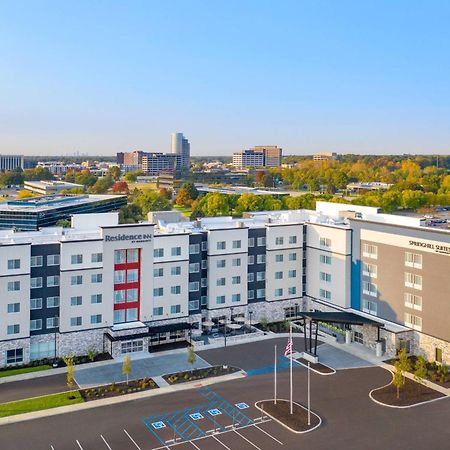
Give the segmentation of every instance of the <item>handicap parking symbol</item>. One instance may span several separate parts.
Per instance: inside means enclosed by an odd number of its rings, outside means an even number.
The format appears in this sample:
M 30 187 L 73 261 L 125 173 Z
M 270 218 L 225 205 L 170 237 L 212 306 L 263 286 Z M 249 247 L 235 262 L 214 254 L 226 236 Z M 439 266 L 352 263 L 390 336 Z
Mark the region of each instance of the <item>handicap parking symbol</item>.
M 216 408 L 214 409 L 208 410 L 208 413 L 212 416 L 214 416 L 222 414 L 220 410 Z
M 202 419 L 203 419 L 203 415 L 200 413 L 194 413 L 189 415 L 191 418 L 192 419 L 196 421 Z
M 158 422 L 154 422 L 151 424 L 154 429 L 158 429 L 165 428 L 166 426 L 164 422 L 162 421 L 156 421 Z
M 241 410 L 244 409 L 245 409 L 249 408 L 249 405 L 243 402 L 235 404 L 236 407 Z

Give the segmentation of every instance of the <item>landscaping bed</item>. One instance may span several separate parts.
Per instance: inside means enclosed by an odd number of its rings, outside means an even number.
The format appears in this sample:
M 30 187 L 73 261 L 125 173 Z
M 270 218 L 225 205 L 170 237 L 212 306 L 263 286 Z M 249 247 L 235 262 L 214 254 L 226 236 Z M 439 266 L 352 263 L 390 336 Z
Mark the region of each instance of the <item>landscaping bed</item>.
M 332 374 L 336 372 L 335 370 L 323 364 L 319 363 L 313 363 L 309 362 L 310 366 L 310 368 L 315 370 L 318 372 L 325 374 Z M 308 366 L 308 361 L 303 358 L 299 358 L 295 360 L 306 366 Z
M 267 332 L 269 331 L 275 333 L 285 333 L 289 332 L 290 328 L 290 322 L 288 321 L 280 321 L 282 322 L 260 323 L 255 324 L 255 327 L 263 331 Z
M 293 401 L 293 414 L 290 414 L 290 402 L 287 400 L 282 400 L 278 399 L 276 405 L 273 400 L 265 400 L 257 403 L 257 406 L 263 410 L 263 412 L 282 423 L 292 431 L 297 432 L 306 432 L 320 425 L 320 418 L 315 414 L 311 412 L 310 417 L 310 425 L 308 425 L 308 414 L 306 409 Z
M 371 395 L 374 400 L 392 406 L 409 406 L 443 397 L 445 397 L 445 395 L 428 387 L 414 381 L 408 378 L 405 378 L 405 385 L 400 390 L 399 398 L 397 398 L 397 389 L 393 383 L 378 389 L 372 391 Z
M 108 385 L 104 385 L 91 388 L 81 389 L 79 391 L 84 401 L 99 400 L 97 399 L 116 397 L 122 395 L 145 391 L 158 388 L 158 386 L 154 380 L 150 378 L 143 378 L 141 379 L 131 380 L 127 383 L 125 382 L 113 383 Z
M 210 367 L 190 370 L 191 371 L 184 371 L 167 375 L 163 375 L 164 380 L 171 385 L 213 377 L 215 377 L 230 374 L 240 371 L 240 369 L 235 367 L 228 366 L 225 368 L 222 366 L 214 366 Z
M 78 356 L 74 356 L 73 359 L 74 365 L 80 365 L 88 363 L 95 362 L 111 360 L 113 359 L 111 355 L 110 354 L 105 352 L 106 353 L 100 353 L 88 355 Z M 66 365 L 62 358 L 58 358 L 56 362 L 58 367 L 65 367 Z

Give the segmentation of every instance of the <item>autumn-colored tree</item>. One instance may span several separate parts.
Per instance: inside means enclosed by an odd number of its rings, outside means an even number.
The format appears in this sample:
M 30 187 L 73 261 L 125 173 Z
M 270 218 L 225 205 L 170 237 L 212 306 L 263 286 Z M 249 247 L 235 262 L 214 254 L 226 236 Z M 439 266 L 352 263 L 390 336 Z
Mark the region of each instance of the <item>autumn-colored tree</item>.
M 178 193 L 175 200 L 176 205 L 183 207 L 188 207 L 192 205 L 193 200 L 190 196 L 189 191 L 185 188 L 181 188 L 178 192 Z
M 112 192 L 117 193 L 123 192 L 127 192 L 128 190 L 128 185 L 126 181 L 117 181 L 113 184 L 112 188 Z

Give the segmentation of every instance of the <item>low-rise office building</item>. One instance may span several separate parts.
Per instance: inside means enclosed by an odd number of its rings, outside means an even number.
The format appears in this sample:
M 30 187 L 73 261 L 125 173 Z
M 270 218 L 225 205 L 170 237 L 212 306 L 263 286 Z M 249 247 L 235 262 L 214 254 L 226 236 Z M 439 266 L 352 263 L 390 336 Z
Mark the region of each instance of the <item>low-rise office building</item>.
M 233 318 L 274 321 L 301 316 L 302 312 L 350 312 L 358 317 L 373 319 L 346 331 L 348 338 L 392 356 L 400 346 L 439 362 L 450 362 L 450 307 L 447 282 L 450 269 L 450 232 L 425 227 L 415 218 L 380 214 L 377 208 L 317 202 L 316 211 L 304 210 L 248 213 L 243 219 L 223 217 L 184 221 L 173 212 L 151 213 L 148 223 L 118 225 L 117 213 L 73 216 L 72 229 L 49 227 L 36 232 L 0 231 L 0 289 L 3 298 L 0 327 L 0 365 L 19 363 L 71 353 L 84 354 L 91 349 L 110 352 L 113 356 L 136 351 L 147 351 L 153 347 L 201 333 L 203 323 L 222 323 Z
M 42 195 L 50 195 L 60 193 L 61 191 L 75 189 L 80 189 L 84 190 L 85 186 L 81 184 L 65 182 L 66 181 L 48 181 L 45 180 L 41 181 L 24 181 L 24 189 L 28 190 L 34 193 Z

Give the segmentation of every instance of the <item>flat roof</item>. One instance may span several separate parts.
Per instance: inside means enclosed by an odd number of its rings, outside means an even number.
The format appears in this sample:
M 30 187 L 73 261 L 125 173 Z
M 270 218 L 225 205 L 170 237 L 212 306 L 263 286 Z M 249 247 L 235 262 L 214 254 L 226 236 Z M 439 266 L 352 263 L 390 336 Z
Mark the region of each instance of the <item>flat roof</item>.
M 329 323 L 340 323 L 356 325 L 370 325 L 380 327 L 384 327 L 384 323 L 379 322 L 370 318 L 361 316 L 355 313 L 351 312 L 340 311 L 334 312 L 303 312 L 303 311 L 298 314 L 305 318 L 315 321 L 319 321 Z

